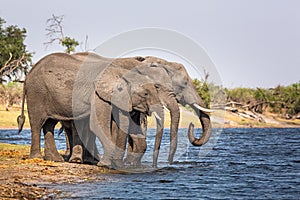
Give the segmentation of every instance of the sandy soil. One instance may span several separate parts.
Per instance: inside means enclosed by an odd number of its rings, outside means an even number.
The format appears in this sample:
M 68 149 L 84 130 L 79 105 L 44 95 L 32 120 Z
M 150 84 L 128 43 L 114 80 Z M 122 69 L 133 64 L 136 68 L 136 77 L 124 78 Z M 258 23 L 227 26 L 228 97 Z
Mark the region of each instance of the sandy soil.
M 41 159 L 28 159 L 29 153 L 29 146 L 17 145 L 13 145 L 0 143 L 0 199 L 45 199 L 58 197 L 62 191 L 54 190 L 43 185 L 52 184 L 77 183 L 99 180 L 99 175 L 106 173 L 117 173 L 116 171 L 103 168 L 94 165 L 76 164 L 66 162 L 60 163 L 49 161 L 45 161 Z

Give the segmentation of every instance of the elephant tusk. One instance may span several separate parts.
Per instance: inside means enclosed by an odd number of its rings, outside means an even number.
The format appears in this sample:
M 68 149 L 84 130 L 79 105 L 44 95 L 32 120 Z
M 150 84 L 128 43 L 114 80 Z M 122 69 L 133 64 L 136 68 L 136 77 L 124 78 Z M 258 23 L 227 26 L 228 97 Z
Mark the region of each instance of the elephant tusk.
M 208 109 L 201 106 L 195 103 L 192 105 L 194 106 L 201 111 L 205 113 L 210 113 L 214 112 L 214 110 Z
M 165 106 L 162 107 L 169 112 L 171 111 Z
M 153 112 L 154 115 L 156 119 L 158 119 L 159 121 L 163 120 L 161 118 L 157 113 L 158 112 Z

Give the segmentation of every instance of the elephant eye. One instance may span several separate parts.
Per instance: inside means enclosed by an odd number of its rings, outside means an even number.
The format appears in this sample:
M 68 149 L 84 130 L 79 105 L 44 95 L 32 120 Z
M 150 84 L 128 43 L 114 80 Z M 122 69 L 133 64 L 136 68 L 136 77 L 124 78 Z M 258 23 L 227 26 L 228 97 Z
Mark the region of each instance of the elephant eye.
M 184 80 L 184 84 L 185 86 L 189 83 L 188 82 L 187 80 Z

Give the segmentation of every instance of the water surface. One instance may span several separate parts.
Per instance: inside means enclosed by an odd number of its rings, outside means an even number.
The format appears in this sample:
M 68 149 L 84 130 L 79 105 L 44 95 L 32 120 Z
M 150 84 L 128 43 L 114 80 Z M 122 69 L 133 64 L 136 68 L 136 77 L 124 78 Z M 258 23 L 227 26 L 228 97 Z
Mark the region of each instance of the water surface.
M 169 166 L 166 162 L 168 151 L 168 145 L 169 140 L 168 129 L 164 135 L 158 170 L 145 173 L 101 174 L 98 181 L 89 183 L 50 186 L 64 191 L 62 198 L 79 198 L 85 199 L 90 198 L 109 199 L 107 198 L 118 199 L 299 199 L 300 195 L 300 129 L 225 129 L 221 132 L 214 130 L 214 134 L 213 143 L 203 147 L 200 149 L 189 145 L 186 138 L 186 129 L 180 129 L 179 134 L 179 146 L 176 155 L 176 163 Z M 2 130 L 0 133 L 0 142 L 6 142 L 16 144 L 30 144 L 30 130 L 25 130 L 18 136 L 14 130 Z M 154 137 L 155 134 L 154 129 L 150 129 L 147 140 L 148 146 L 144 161 L 145 166 L 151 163 Z M 56 136 L 56 141 L 58 148 L 64 149 L 65 147 L 63 134 L 61 137 Z

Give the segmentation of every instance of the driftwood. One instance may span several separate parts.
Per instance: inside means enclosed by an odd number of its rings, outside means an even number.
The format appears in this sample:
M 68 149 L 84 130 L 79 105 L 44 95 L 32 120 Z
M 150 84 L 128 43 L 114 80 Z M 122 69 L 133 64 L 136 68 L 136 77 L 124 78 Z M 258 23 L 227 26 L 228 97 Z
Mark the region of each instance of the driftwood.
M 239 108 L 227 106 L 226 105 L 225 110 L 231 112 L 237 116 L 244 119 L 248 119 L 256 121 L 265 123 L 265 120 L 261 117 L 259 113 L 257 113 L 251 110 L 247 110 L 245 109 L 249 107 L 242 106 Z M 234 105 L 238 105 L 240 104 L 236 104 Z M 232 106 L 232 103 L 231 104 Z

